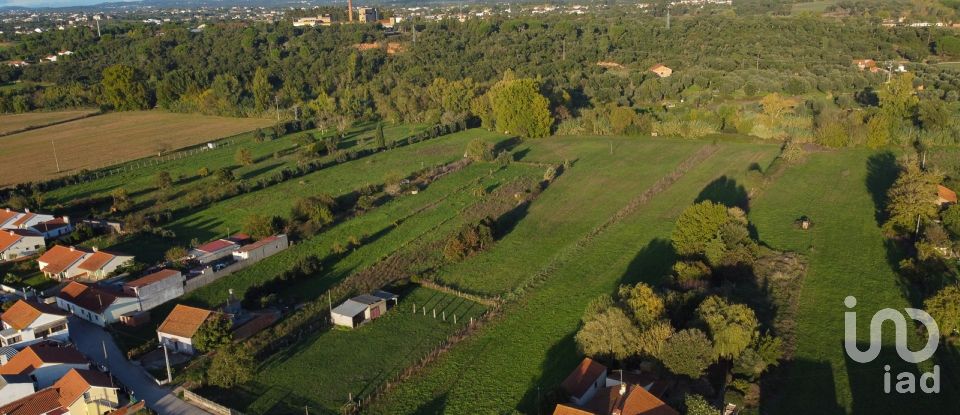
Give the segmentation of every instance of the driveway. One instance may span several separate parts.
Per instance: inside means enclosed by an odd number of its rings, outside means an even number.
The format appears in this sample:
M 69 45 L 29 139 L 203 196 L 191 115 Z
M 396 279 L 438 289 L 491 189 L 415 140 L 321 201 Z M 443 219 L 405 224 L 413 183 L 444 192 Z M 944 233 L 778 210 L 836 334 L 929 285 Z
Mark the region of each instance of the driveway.
M 107 366 L 111 373 L 115 377 L 129 389 L 133 391 L 136 398 L 141 399 L 147 402 L 147 406 L 161 415 L 209 415 L 209 413 L 183 401 L 177 397 L 169 390 L 156 384 L 146 373 L 142 368 L 133 364 L 126 359 L 114 342 L 112 336 L 100 327 L 86 321 L 71 316 L 69 321 L 71 338 L 78 349 L 97 364 Z M 104 344 L 108 358 L 104 359 Z

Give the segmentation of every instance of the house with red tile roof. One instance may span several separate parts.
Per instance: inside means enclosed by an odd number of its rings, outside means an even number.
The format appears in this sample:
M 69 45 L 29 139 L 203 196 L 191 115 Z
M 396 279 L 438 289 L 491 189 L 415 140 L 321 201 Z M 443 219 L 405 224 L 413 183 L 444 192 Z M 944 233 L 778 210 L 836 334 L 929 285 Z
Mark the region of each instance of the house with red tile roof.
M 582 405 L 592 399 L 596 392 L 606 384 L 607 371 L 607 367 L 586 356 L 582 361 L 568 376 L 561 384 L 561 387 L 570 397 L 571 402 L 577 405 Z
M 652 378 L 636 374 L 621 374 L 618 378 L 624 382 L 607 377 L 607 367 L 586 357 L 560 386 L 571 396 L 569 404 L 563 403 L 556 406 L 553 415 L 678 415 L 680 414 L 649 391 L 658 384 Z M 631 380 L 636 380 L 647 385 L 631 383 Z M 602 373 L 602 381 L 593 380 Z
M 54 306 L 33 301 L 20 299 L 0 316 L 0 322 L 2 322 L 2 330 L 0 330 L 0 346 L 13 347 L 17 349 L 21 349 L 31 344 L 46 340 L 53 340 L 65 343 L 69 337 L 68 321 L 65 313 Z
M 158 328 L 157 331 L 159 342 L 172 351 L 187 354 L 193 354 L 197 351 L 193 348 L 192 339 L 203 323 L 216 314 L 212 311 L 204 309 L 178 304 L 174 308 Z
M 77 279 L 88 281 L 95 281 L 105 278 L 122 266 L 132 262 L 135 257 L 126 255 L 97 250 L 89 251 L 75 247 L 67 247 L 60 245 L 55 245 L 38 258 L 38 264 L 41 272 L 51 278 L 60 280 Z
M 131 314 L 141 311 L 139 300 L 135 297 L 128 296 L 119 292 L 113 292 L 71 280 L 67 285 L 62 288 L 56 299 L 57 306 L 61 309 L 100 326 L 105 326 L 119 321 L 122 316 Z
M 95 281 L 105 278 L 122 266 L 132 263 L 135 258 L 132 256 L 98 250 L 94 247 L 94 251 L 76 266 L 83 274 L 83 279 L 90 281 Z
M 70 415 L 99 415 L 109 410 L 119 408 L 118 388 L 108 375 L 95 370 L 82 370 L 72 369 L 51 387 L 59 393 L 58 401 L 63 409 L 67 409 Z
M 67 410 L 61 407 L 59 400 L 59 395 L 55 389 L 48 388 L 19 399 L 0 407 L 0 413 L 8 415 L 59 415 L 68 414 Z
M 29 376 L 17 375 L 0 375 L 0 406 L 4 405 L 32 394 L 36 391 L 33 380 Z
M 89 253 L 87 251 L 73 247 L 68 247 L 60 245 L 54 245 L 37 259 L 39 268 L 47 277 L 60 280 L 68 279 L 72 278 L 81 273 L 76 267 Z
M 142 310 L 148 310 L 181 296 L 184 294 L 184 285 L 186 280 L 183 274 L 179 271 L 171 269 L 163 269 L 124 284 L 123 289 L 125 294 L 139 299 Z
M 30 345 L 10 359 L 6 364 L 0 366 L 0 375 L 11 375 L 28 376 L 33 378 L 38 388 L 44 388 L 52 385 L 72 369 L 89 369 L 89 362 L 75 347 L 52 342 L 43 342 Z
M 221 259 L 231 256 L 232 252 L 240 248 L 240 244 L 230 239 L 218 239 L 199 246 L 189 251 L 189 257 L 203 264 L 209 264 Z
M 118 388 L 108 375 L 96 371 L 85 369 L 72 369 L 54 384 L 37 392 L 5 404 L 0 409 L 0 414 L 11 415 L 98 415 L 109 412 L 114 409 L 119 408 Z
M 957 194 L 952 190 L 942 185 L 937 185 L 937 205 L 942 206 L 953 204 L 957 204 L 958 200 Z
M 36 232 L 28 229 L 4 229 L 0 231 L 0 262 L 12 260 L 23 257 L 35 255 L 45 248 L 45 240 L 42 234 Z
M 74 230 L 74 226 L 68 217 L 65 216 L 38 223 L 29 228 L 42 234 L 47 240 L 56 239 L 68 235 Z
M 33 213 L 28 209 L 23 212 L 12 210 L 8 208 L 0 210 L 0 229 L 28 229 L 38 224 L 55 219 L 54 215 Z

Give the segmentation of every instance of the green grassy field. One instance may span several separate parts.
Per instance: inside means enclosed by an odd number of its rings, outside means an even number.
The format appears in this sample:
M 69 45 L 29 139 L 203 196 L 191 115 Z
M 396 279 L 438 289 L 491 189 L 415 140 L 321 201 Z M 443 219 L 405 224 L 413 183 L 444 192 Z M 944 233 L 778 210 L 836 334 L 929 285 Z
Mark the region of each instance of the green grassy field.
M 457 217 L 461 209 L 474 203 L 480 199 L 467 189 L 475 187 L 476 179 L 483 177 L 482 186 L 493 186 L 516 177 L 534 175 L 540 171 L 521 165 L 513 165 L 486 178 L 491 165 L 475 164 L 463 170 L 439 179 L 417 195 L 406 195 L 361 216 L 341 223 L 315 237 L 302 241 L 298 244 L 249 268 L 202 288 L 187 296 L 184 300 L 202 305 L 213 306 L 226 300 L 228 289 L 233 289 L 241 297 L 251 285 L 276 275 L 291 267 L 300 259 L 309 255 L 328 256 L 335 244 L 345 245 L 350 237 L 372 236 L 371 241 L 351 251 L 324 270 L 322 277 L 314 278 L 285 287 L 283 294 L 302 300 L 311 300 L 317 298 L 333 285 L 352 273 L 368 267 L 397 249 L 422 236 L 440 238 L 453 231 L 461 222 Z
M 868 340 L 867 320 L 878 310 L 884 308 L 900 309 L 911 306 L 892 267 L 902 256 L 884 239 L 875 217 L 877 201 L 896 176 L 893 154 L 851 151 L 813 154 L 805 164 L 791 168 L 756 202 L 750 214 L 762 241 L 776 248 L 795 251 L 806 255 L 810 262 L 800 301 L 795 362 L 787 369 L 783 396 L 763 406 L 779 414 L 832 413 L 950 413 L 947 396 L 956 396 L 958 385 L 953 374 L 943 379 L 945 392 L 938 395 L 909 396 L 883 393 L 883 364 L 890 364 L 895 372 L 917 369 L 906 365 L 893 351 L 893 331 L 887 325 L 884 340 L 884 353 L 872 364 L 860 364 L 846 358 L 842 343 L 844 330 L 843 316 L 845 296 L 852 295 L 858 299 L 859 337 L 864 342 Z M 806 232 L 796 230 L 791 222 L 802 215 L 810 216 L 815 226 Z M 940 353 L 941 371 L 956 372 L 955 360 Z M 914 339 L 913 350 L 919 349 L 919 342 Z
M 479 316 L 485 309 L 482 305 L 463 299 L 424 288 L 415 288 L 403 297 L 397 306 L 384 317 L 354 329 L 336 328 L 313 335 L 273 356 L 261 365 L 254 381 L 222 395 L 231 406 L 248 414 L 289 414 L 309 407 L 311 413 L 337 413 L 350 395 L 355 399 L 364 397 L 385 381 L 390 379 L 433 349 L 455 329 L 468 323 L 470 318 Z M 428 310 L 425 316 L 419 312 L 424 306 Z M 419 308 L 416 314 L 412 313 L 414 303 Z M 456 325 L 452 322 L 454 313 L 458 316 Z M 448 316 L 446 322 L 442 318 L 443 312 Z M 433 310 L 437 311 L 437 317 L 433 319 Z
M 298 198 L 323 193 L 338 196 L 355 190 L 366 184 L 379 184 L 384 182 L 386 176 L 393 174 L 405 176 L 420 169 L 450 162 L 461 158 L 465 147 L 472 139 L 480 137 L 495 142 L 507 138 L 501 135 L 479 130 L 470 130 L 380 153 L 355 161 L 325 169 L 273 186 L 268 189 L 231 198 L 179 219 L 167 226 L 175 232 L 180 240 L 188 241 L 194 238 L 205 241 L 239 230 L 246 218 L 253 214 L 263 214 L 287 216 L 292 205 Z
M 403 384 L 373 409 L 373 413 L 503 413 L 517 410 L 527 413 L 537 413 L 538 399 L 558 385 L 580 360 L 573 339 L 586 304 L 599 295 L 613 292 L 619 284 L 643 280 L 655 281 L 669 272 L 673 257 L 668 240 L 674 218 L 718 178 L 737 179 L 744 177 L 753 163 L 766 165 L 777 152 L 776 146 L 741 144 L 724 144 L 720 150 L 622 221 L 613 225 L 586 245 L 584 249 L 564 261 L 545 283 L 508 309 L 504 319 L 486 327 L 452 351 L 414 380 Z M 621 152 L 619 156 L 608 156 L 606 139 L 576 145 L 584 160 L 591 156 L 606 160 L 606 166 L 620 158 L 635 161 L 631 163 L 620 162 L 617 169 L 605 169 L 611 176 L 599 182 L 590 177 L 597 171 L 575 167 L 560 181 L 568 181 L 567 199 L 575 207 L 593 199 L 594 193 L 606 191 L 606 181 L 633 183 L 632 187 L 618 189 L 617 197 L 606 200 L 616 209 L 622 206 L 672 169 L 684 156 L 678 153 L 673 161 L 660 164 L 659 170 L 648 171 L 642 176 L 637 176 L 636 152 Z M 670 141 L 653 140 L 639 143 L 649 146 L 644 154 L 654 154 L 676 144 Z M 688 154 L 704 143 L 700 142 L 688 146 Z M 539 157 L 538 144 L 533 147 L 531 157 Z M 545 252 L 540 260 L 543 264 L 551 255 Z M 556 143 L 544 142 L 547 149 Z M 531 214 L 525 221 L 536 221 Z M 595 224 L 606 218 L 594 218 Z
M 323 134 L 315 130 L 303 133 L 296 133 L 258 143 L 254 141 L 253 133 L 242 134 L 233 139 L 234 144 L 221 147 L 212 151 L 203 152 L 180 159 L 130 170 L 126 172 L 87 182 L 59 188 L 45 194 L 51 203 L 63 203 L 79 198 L 108 195 L 113 189 L 124 188 L 137 203 L 148 203 L 157 199 L 156 177 L 159 172 L 164 171 L 169 173 L 175 181 L 173 200 L 173 207 L 176 207 L 176 198 L 191 189 L 213 181 L 213 177 L 205 178 L 198 177 L 198 171 L 204 167 L 212 172 L 224 167 L 236 167 L 235 176 L 244 180 L 251 181 L 273 173 L 285 167 L 296 165 L 296 155 L 290 152 L 297 147 L 293 137 L 300 134 L 310 134 L 315 137 L 322 138 L 335 134 L 332 130 Z M 370 124 L 359 125 L 348 131 L 346 139 L 339 144 L 341 149 L 360 149 L 358 139 L 372 137 L 374 125 Z M 423 130 L 424 127 L 417 125 L 397 125 L 384 127 L 384 138 L 389 142 L 405 137 Z M 255 164 L 247 166 L 238 166 L 234 156 L 240 148 L 249 149 Z M 366 148 L 373 144 L 367 139 Z
M 837 4 L 837 0 L 822 0 L 818 1 L 814 1 L 795 3 L 792 6 L 791 13 L 794 14 L 808 13 L 819 14 L 824 12 L 831 6 Z
M 489 295 L 502 294 L 509 291 L 541 267 L 544 261 L 612 214 L 639 188 L 650 185 L 664 173 L 664 169 L 674 165 L 687 156 L 692 150 L 701 146 L 702 142 L 660 140 L 616 140 L 614 157 L 609 155 L 609 138 L 572 138 L 526 144 L 516 151 L 520 152 L 531 151 L 524 160 L 557 163 L 567 160 L 575 161 L 573 167 L 532 205 L 525 219 L 503 239 L 487 252 L 440 271 L 438 278 L 442 283 L 466 291 Z M 637 163 L 633 155 L 644 154 L 645 162 Z

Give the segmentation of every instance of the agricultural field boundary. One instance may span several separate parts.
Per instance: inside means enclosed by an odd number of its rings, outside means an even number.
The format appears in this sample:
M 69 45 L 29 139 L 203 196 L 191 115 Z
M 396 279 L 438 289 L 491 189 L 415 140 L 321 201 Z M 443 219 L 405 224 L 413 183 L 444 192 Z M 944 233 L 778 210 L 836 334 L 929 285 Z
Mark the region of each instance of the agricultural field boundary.
M 98 110 L 93 112 L 85 114 L 82 114 L 72 118 L 55 121 L 39 125 L 33 125 L 19 129 L 0 133 L 0 138 L 25 132 L 45 128 L 59 125 L 79 120 L 104 114 L 103 111 Z
M 418 362 L 412 365 L 398 375 L 395 380 L 385 383 L 363 401 L 362 407 L 368 407 L 375 401 L 389 392 L 398 384 L 417 375 L 445 353 L 475 332 L 504 314 L 506 303 L 517 301 L 523 293 L 544 282 L 568 260 L 588 247 L 590 243 L 612 226 L 622 221 L 659 194 L 665 191 L 691 170 L 714 155 L 721 147 L 717 145 L 711 144 L 702 147 L 678 165 L 673 171 L 659 179 L 642 193 L 631 200 L 615 213 L 576 242 L 554 256 L 541 270 L 488 310 L 481 316 L 455 332 Z
M 572 245 L 568 245 L 565 249 L 555 254 L 547 264 L 529 278 L 521 283 L 506 296 L 507 301 L 513 301 L 519 299 L 528 290 L 540 285 L 561 267 L 570 258 L 584 250 L 594 239 L 605 231 L 611 226 L 620 222 L 654 197 L 666 190 L 693 168 L 710 158 L 721 148 L 717 145 L 711 144 L 702 147 L 682 162 L 670 173 L 662 177 L 649 188 L 629 202 L 610 217 Z

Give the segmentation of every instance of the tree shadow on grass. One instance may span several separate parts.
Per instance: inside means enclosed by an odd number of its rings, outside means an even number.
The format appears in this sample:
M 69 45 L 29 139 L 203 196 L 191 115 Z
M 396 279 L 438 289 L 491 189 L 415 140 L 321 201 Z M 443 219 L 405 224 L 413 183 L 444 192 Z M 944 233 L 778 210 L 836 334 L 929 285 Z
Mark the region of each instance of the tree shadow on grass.
M 775 368 L 765 375 L 765 384 L 769 382 L 784 383 L 790 378 L 797 378 L 793 383 L 801 383 L 806 390 L 782 391 L 778 394 L 768 393 L 770 389 L 765 387 L 761 389 L 760 400 L 760 407 L 763 413 L 776 415 L 795 414 L 816 414 L 820 415 L 845 414 L 846 412 L 837 402 L 833 369 L 829 362 L 804 359 L 796 359 Z
M 707 200 L 730 207 L 738 207 L 747 212 L 749 211 L 749 198 L 746 189 L 735 180 L 726 176 L 721 176 L 710 183 L 702 190 L 694 202 L 699 203 Z
M 916 364 L 906 362 L 898 354 L 895 348 L 891 345 L 882 347 L 879 356 L 869 363 L 860 363 L 851 359 L 844 353 L 846 368 L 852 400 L 852 414 L 872 414 L 889 413 L 903 414 L 910 413 L 933 414 L 956 413 L 955 403 L 948 402 L 956 394 L 944 393 L 955 389 L 955 384 L 947 385 L 943 374 L 946 367 L 940 367 L 940 393 L 924 393 L 920 388 L 920 377 L 927 369 L 922 369 Z M 905 372 L 910 373 L 915 377 L 916 393 L 897 393 L 898 376 Z M 890 393 L 885 392 L 885 368 L 888 364 L 890 368 Z M 867 344 L 858 342 L 858 349 L 867 350 Z M 890 323 L 883 327 L 889 331 L 893 328 Z M 923 347 L 918 345 L 913 348 Z M 843 348 L 842 342 L 839 347 Z
M 892 152 L 887 151 L 880 153 L 874 154 L 867 159 L 867 172 L 866 183 L 867 189 L 871 196 L 875 206 L 875 219 L 879 225 L 886 221 L 886 214 L 887 192 L 893 184 L 896 179 L 899 170 L 896 158 Z
M 577 366 L 583 357 L 574 338 L 579 327 L 565 335 L 550 347 L 545 358 L 541 364 L 541 372 L 539 377 L 531 380 L 527 391 L 515 409 L 523 413 L 552 413 L 556 404 L 566 402 L 565 395 L 559 386 L 573 368 Z M 675 255 L 669 240 L 657 238 L 652 240 L 636 254 L 619 280 L 621 284 L 632 284 L 642 281 L 656 286 L 658 280 L 669 274 Z

